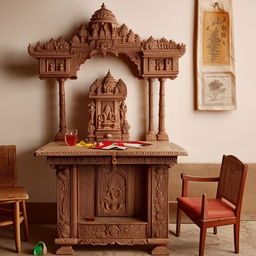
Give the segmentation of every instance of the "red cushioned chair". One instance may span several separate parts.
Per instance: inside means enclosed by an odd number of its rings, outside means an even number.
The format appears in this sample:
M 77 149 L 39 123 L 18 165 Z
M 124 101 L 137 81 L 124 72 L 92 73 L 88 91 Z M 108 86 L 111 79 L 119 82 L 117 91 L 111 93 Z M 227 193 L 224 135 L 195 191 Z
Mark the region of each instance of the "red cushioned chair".
M 207 228 L 214 227 L 214 234 L 217 234 L 217 226 L 220 226 L 234 224 L 234 235 L 235 253 L 239 253 L 239 243 L 240 221 L 240 217 L 244 187 L 247 171 L 247 165 L 242 163 L 239 159 L 231 155 L 225 156 L 224 154 L 222 161 L 221 169 L 219 177 L 200 177 L 190 176 L 182 174 L 181 176 L 182 180 L 182 197 L 178 198 L 177 213 L 176 236 L 180 236 L 181 210 L 200 228 L 200 233 L 199 256 L 203 256 L 204 254 L 206 232 Z M 212 199 L 207 198 L 206 194 L 203 194 L 202 198 L 192 198 L 188 197 L 188 181 L 211 182 L 218 182 L 216 198 Z

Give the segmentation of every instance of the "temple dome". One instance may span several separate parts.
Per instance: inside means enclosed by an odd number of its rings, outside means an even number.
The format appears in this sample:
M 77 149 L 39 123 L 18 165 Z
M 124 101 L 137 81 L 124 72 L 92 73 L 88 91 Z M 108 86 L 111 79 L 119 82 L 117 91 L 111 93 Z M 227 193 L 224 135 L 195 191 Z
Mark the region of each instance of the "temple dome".
M 95 11 L 90 20 L 90 23 L 107 23 L 118 24 L 114 15 L 110 10 L 106 9 L 105 4 L 103 3 L 100 10 Z
M 116 83 L 116 82 L 110 71 L 110 69 L 107 74 L 104 78 L 103 81 L 104 79 L 104 84 L 106 84 L 112 88 L 115 87 Z

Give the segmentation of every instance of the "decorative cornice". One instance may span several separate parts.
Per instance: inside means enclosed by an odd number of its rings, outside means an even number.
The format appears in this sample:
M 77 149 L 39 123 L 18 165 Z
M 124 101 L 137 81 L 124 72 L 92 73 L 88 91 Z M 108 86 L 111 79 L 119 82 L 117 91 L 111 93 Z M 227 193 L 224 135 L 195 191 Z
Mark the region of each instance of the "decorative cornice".
M 146 40 L 141 41 L 140 36 L 127 27 L 125 24 L 119 26 L 113 13 L 109 10 L 103 4 L 100 9 L 93 14 L 88 24 L 82 24 L 76 29 L 72 35 L 71 40 L 67 41 L 60 37 L 56 40 L 52 39 L 48 42 L 44 43 L 39 42 L 35 45 L 29 45 L 28 50 L 29 54 L 34 57 L 40 59 L 40 78 L 57 77 L 63 77 L 63 72 L 52 73 L 51 66 L 59 64 L 51 60 L 62 59 L 65 72 L 65 77 L 75 79 L 80 66 L 88 59 L 97 56 L 102 56 L 111 55 L 117 57 L 120 55 L 125 55 L 137 66 L 137 78 L 148 77 L 165 77 L 173 79 L 177 77 L 178 71 L 178 60 L 185 52 L 185 45 L 176 43 L 172 40 L 168 40 L 164 38 L 160 39 L 155 39 L 151 36 Z M 163 63 L 160 68 L 159 60 Z M 70 61 L 65 60 L 70 59 Z

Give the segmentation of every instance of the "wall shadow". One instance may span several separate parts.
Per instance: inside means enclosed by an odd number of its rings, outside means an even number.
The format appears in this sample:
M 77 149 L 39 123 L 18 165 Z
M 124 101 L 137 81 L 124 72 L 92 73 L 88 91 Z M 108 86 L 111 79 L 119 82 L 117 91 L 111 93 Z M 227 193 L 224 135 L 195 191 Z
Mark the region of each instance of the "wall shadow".
M 35 158 L 34 155 L 35 150 L 41 145 L 45 144 L 54 139 L 56 132 L 57 122 L 57 110 L 56 106 L 58 101 L 57 94 L 58 89 L 56 80 L 52 79 L 47 79 L 44 83 L 45 87 L 44 94 L 41 99 L 45 99 L 45 110 L 37 114 L 40 115 L 42 126 L 43 136 L 38 140 L 40 145 L 31 145 L 29 134 L 26 133 L 28 144 L 26 145 L 20 145 L 19 141 L 9 143 L 15 143 L 17 147 L 17 184 L 25 187 L 30 196 L 30 200 L 33 200 L 34 196 L 40 195 L 40 200 L 44 200 L 44 194 L 51 194 L 55 195 L 55 178 L 50 180 L 49 176 L 55 176 L 55 171 L 50 169 L 46 162 L 46 158 Z M 26 80 L 30 79 L 34 79 L 36 84 L 38 80 L 38 61 L 29 56 L 25 51 L 23 53 L 10 51 L 4 51 L 0 63 L 0 67 L 9 80 L 10 77 L 10 82 L 8 83 L 1 84 L 6 90 L 10 90 L 10 93 L 18 93 L 22 90 L 26 91 L 35 85 L 26 84 Z M 29 130 L 31 120 L 24 120 Z M 19 116 L 19 109 L 17 109 L 16 115 Z M 23 137 L 23 133 L 16 136 L 19 137 Z M 31 106 L 31 114 L 33 111 L 33 106 Z M 20 132 L 18 126 L 17 128 L 17 133 Z M 55 196 L 51 199 L 55 202 Z M 16 79 L 18 81 L 11 82 Z M 41 113 L 47 113 L 44 115 Z
M 88 87 L 86 87 L 84 92 L 82 93 L 75 93 L 73 96 L 72 100 L 73 102 L 70 113 L 70 124 L 72 124 L 72 127 L 67 127 L 70 128 L 77 128 L 79 133 L 79 140 L 85 140 L 87 136 L 88 122 L 88 106 L 89 102 L 88 93 Z
M 3 56 L 0 64 L 2 69 L 7 75 L 20 78 L 21 79 L 34 77 L 38 76 L 38 62 L 28 57 L 28 53 L 15 53 L 12 51 L 4 51 L 3 49 Z

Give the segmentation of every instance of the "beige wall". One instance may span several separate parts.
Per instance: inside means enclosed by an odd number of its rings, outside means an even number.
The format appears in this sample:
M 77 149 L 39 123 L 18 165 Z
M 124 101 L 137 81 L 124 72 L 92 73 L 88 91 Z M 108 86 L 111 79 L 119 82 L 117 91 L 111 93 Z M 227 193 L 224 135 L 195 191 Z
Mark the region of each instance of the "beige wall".
M 167 81 L 166 96 L 166 128 L 172 141 L 184 147 L 188 152 L 190 156 L 179 158 L 180 163 L 219 163 L 223 153 L 234 154 L 246 162 L 256 162 L 255 155 L 255 140 L 256 123 L 255 118 L 256 102 L 255 98 L 256 90 L 254 72 L 256 53 L 252 48 L 256 43 L 255 27 L 256 21 L 256 0 L 243 1 L 233 0 L 235 46 L 237 79 L 237 95 L 238 107 L 237 111 L 211 112 L 200 112 L 194 110 L 193 50 L 194 0 L 161 0 L 157 1 L 135 0 L 124 1 L 108 0 L 104 3 L 115 15 L 120 24 L 124 23 L 143 39 L 147 38 L 151 35 L 156 38 L 164 37 L 187 44 L 187 52 L 180 60 L 180 75 L 175 81 Z M 0 144 L 17 144 L 19 176 L 18 183 L 26 186 L 30 196 L 30 202 L 55 202 L 55 175 L 44 159 L 34 158 L 33 151 L 53 138 L 58 127 L 58 109 L 57 86 L 53 80 L 38 80 L 38 62 L 27 54 L 27 47 L 29 43 L 34 44 L 38 41 L 47 41 L 52 37 L 56 38 L 62 35 L 67 40 L 74 30 L 83 22 L 87 23 L 94 11 L 100 8 L 102 1 L 94 0 L 46 0 L 42 1 L 28 0 L 1 0 L 0 13 Z M 131 126 L 131 139 L 141 139 L 145 129 L 144 109 L 146 89 L 144 82 L 135 79 L 130 68 L 122 61 L 112 58 L 98 59 L 89 60 L 78 72 L 79 79 L 67 82 L 66 86 L 67 108 L 67 123 L 69 127 L 78 127 L 81 139 L 86 136 L 87 99 L 88 87 L 96 78 L 104 76 L 109 68 L 116 78 L 122 78 L 128 86 L 128 96 L 127 100 L 128 112 L 128 120 Z M 175 178 L 179 179 L 177 171 Z M 251 184 L 256 182 L 254 177 Z

